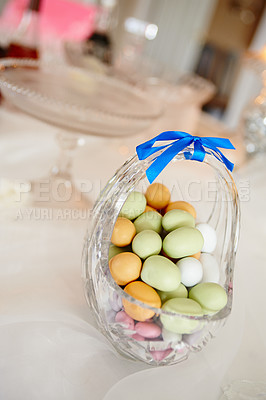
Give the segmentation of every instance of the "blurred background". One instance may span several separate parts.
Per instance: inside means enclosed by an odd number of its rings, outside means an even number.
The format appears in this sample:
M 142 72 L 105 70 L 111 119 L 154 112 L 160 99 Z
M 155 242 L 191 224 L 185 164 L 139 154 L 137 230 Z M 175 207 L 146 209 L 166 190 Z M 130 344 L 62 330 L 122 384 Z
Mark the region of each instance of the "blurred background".
M 262 52 L 266 39 L 266 12 L 264 0 L 163 0 L 90 0 L 47 0 L 29 2 L 29 0 L 0 0 L 0 28 L 1 56 L 10 56 L 5 50 L 21 28 L 23 12 L 31 7 L 39 10 L 40 28 L 39 44 L 41 57 L 48 59 L 56 55 L 57 61 L 64 58 L 68 62 L 76 65 L 99 70 L 103 68 L 87 56 L 93 53 L 106 64 L 112 64 L 120 75 L 135 83 L 149 77 L 155 77 L 174 85 L 185 74 L 194 73 L 215 85 L 215 93 L 203 107 L 204 111 L 224 122 L 228 128 L 236 128 L 243 108 L 260 92 L 262 85 L 261 74 L 245 61 L 249 52 Z M 98 43 L 93 51 L 91 43 Z

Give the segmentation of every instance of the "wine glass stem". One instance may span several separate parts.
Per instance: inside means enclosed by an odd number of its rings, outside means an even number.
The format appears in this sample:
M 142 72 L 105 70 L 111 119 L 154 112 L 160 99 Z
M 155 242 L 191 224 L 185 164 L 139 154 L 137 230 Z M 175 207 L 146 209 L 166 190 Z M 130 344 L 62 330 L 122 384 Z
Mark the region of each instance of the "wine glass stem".
M 60 150 L 60 154 L 56 164 L 52 167 L 51 172 L 52 176 L 57 177 L 67 180 L 71 181 L 71 169 L 72 165 L 73 153 L 77 147 L 79 140 L 79 136 L 75 134 L 64 131 L 59 131 L 56 136 L 56 140 Z

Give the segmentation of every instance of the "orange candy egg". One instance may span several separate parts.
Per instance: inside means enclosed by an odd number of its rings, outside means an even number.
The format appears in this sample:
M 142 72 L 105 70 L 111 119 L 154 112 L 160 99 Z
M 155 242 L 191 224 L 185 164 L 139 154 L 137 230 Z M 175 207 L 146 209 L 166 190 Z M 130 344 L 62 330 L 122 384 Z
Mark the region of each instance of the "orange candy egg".
M 156 209 L 161 209 L 167 206 L 170 200 L 170 196 L 171 196 L 169 189 L 164 185 L 160 183 L 152 183 L 147 189 L 145 196 L 147 200 L 148 205 Z
M 129 252 L 123 252 L 111 258 L 109 262 L 109 266 L 111 274 L 116 283 L 123 286 L 137 279 L 140 275 L 142 264 L 141 260 L 136 254 Z
M 130 283 L 126 286 L 124 291 L 136 299 L 150 306 L 157 308 L 161 308 L 161 300 L 157 292 L 151 287 L 145 283 L 140 281 L 135 281 Z M 155 312 L 132 303 L 125 299 L 122 300 L 125 311 L 129 316 L 138 321 L 144 321 L 154 316 Z
M 172 262 L 176 263 L 177 259 L 172 258 L 167 255 L 162 249 L 160 254 L 165 257 L 172 261 Z
M 197 258 L 195 259 L 200 260 L 201 252 L 200 250 L 199 252 L 191 256 L 192 257 Z
M 153 211 L 158 211 L 156 209 L 148 205 L 146 205 L 144 212 Z
M 189 203 L 184 201 L 177 201 L 169 203 L 165 210 L 165 214 L 166 213 L 171 210 L 176 209 L 185 210 L 183 211 L 189 212 L 195 219 L 196 217 L 196 211 L 194 207 Z
M 124 247 L 130 244 L 136 234 L 136 230 L 134 225 L 129 219 L 122 217 L 118 217 L 114 227 L 111 239 L 111 242 L 115 245 L 119 247 Z

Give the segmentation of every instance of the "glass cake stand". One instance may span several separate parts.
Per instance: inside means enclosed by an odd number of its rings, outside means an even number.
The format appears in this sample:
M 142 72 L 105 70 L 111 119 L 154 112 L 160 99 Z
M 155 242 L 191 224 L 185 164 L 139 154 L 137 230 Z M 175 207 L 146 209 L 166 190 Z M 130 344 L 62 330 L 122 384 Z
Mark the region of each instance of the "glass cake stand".
M 261 77 L 262 83 L 262 88 L 259 94 L 244 107 L 242 114 L 241 122 L 245 145 L 248 158 L 255 156 L 263 156 L 266 151 L 266 44 L 263 49 L 257 52 L 253 51 L 246 52 L 244 59 L 245 65 L 253 71 L 257 75 Z
M 148 127 L 154 119 L 160 116 L 162 110 L 158 102 L 141 90 L 117 79 L 70 66 L 42 65 L 40 61 L 28 59 L 0 59 L 0 86 L 2 95 L 23 111 L 37 118 L 60 128 L 57 138 L 61 153 L 58 163 L 52 167 L 50 174 L 45 180 L 30 182 L 30 202 L 36 206 L 63 208 L 86 208 L 90 207 L 89 201 L 79 192 L 73 183 L 70 171 L 73 151 L 81 141 L 82 134 L 113 138 L 116 137 L 121 138 L 138 133 Z M 49 182 L 49 200 L 43 202 L 40 195 L 41 181 Z

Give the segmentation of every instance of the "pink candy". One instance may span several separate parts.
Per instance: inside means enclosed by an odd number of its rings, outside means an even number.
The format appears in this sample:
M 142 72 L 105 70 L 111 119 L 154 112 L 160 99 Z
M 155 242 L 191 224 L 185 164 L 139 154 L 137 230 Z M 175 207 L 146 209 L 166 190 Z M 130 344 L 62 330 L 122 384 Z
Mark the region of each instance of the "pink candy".
M 166 349 L 168 350 L 156 351 L 150 351 L 150 352 L 152 356 L 155 361 L 160 361 L 167 357 L 172 351 L 172 349 Z
M 137 333 L 135 335 L 134 333 L 131 337 L 136 340 L 139 341 L 145 341 L 145 338 Z
M 119 323 L 123 323 L 127 329 L 134 330 L 134 320 L 128 315 L 123 311 L 119 311 L 116 315 L 115 317 L 115 321 Z
M 135 326 L 136 333 L 146 338 L 148 338 L 150 339 L 159 337 L 161 334 L 161 329 L 159 326 L 152 322 L 137 322 Z

